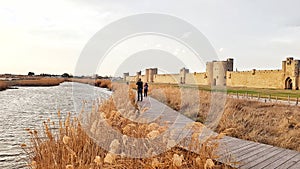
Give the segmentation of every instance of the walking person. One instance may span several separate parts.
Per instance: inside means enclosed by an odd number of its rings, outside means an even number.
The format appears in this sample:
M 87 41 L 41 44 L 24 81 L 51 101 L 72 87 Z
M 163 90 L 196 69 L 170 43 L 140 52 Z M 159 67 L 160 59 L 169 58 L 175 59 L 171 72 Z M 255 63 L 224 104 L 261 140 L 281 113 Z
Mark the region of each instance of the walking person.
M 143 89 L 143 82 L 141 80 L 140 78 L 136 84 L 137 86 L 138 100 L 139 101 L 143 101 L 143 97 L 142 93 Z
M 144 86 L 144 97 L 147 97 L 148 87 L 148 83 L 145 83 Z

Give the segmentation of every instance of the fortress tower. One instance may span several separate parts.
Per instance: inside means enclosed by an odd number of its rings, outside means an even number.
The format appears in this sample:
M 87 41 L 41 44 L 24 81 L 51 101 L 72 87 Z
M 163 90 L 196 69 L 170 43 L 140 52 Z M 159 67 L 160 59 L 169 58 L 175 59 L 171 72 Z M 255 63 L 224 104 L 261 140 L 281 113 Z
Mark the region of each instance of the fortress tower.
M 282 61 L 282 69 L 270 70 L 258 70 L 254 69 L 246 71 L 233 71 L 233 64 L 234 60 L 230 58 L 224 61 L 214 61 L 206 63 L 206 72 L 196 73 L 190 73 L 188 69 L 184 68 L 180 69 L 180 72 L 176 74 L 158 74 L 158 68 L 150 68 L 146 69 L 145 75 L 141 75 L 141 71 L 137 72 L 137 75 L 131 76 L 127 73 L 123 73 L 124 80 L 129 81 L 135 81 L 141 78 L 145 82 L 165 83 L 174 84 L 178 84 L 178 82 L 182 84 L 197 84 L 202 85 L 223 86 L 240 87 L 259 88 L 282 89 L 288 89 L 299 90 L 300 76 L 300 60 L 297 60 L 292 57 L 288 57 L 286 60 Z
M 136 81 L 140 80 L 138 79 L 141 78 L 141 71 L 137 71 L 139 72 L 136 72 L 136 76 L 135 81 Z
M 126 81 L 126 77 L 130 76 L 129 75 L 129 72 L 125 72 L 127 73 L 123 73 L 123 80 Z
M 226 73 L 228 71 L 233 71 L 233 61 L 235 61 L 231 58 L 230 58 L 225 61 L 217 61 L 207 62 L 206 67 L 206 73 L 208 80 L 208 85 L 219 86 L 225 86 L 226 84 L 226 78 L 227 80 Z
M 146 82 L 149 82 L 150 78 L 149 80 L 149 75 L 150 69 L 146 69 L 145 72 L 145 76 Z
M 190 73 L 189 72 L 189 69 L 183 68 L 181 69 L 180 70 L 180 82 L 181 84 L 185 84 L 186 82 L 186 74 Z
M 294 58 L 293 57 L 289 57 L 284 61 L 282 61 L 282 70 L 284 74 L 284 83 L 285 89 L 293 89 L 298 90 L 299 88 L 299 77 L 300 61 L 298 60 L 294 60 Z
M 154 82 L 154 74 L 155 76 L 158 72 L 158 69 L 156 68 L 149 68 L 148 70 L 147 68 L 145 74 L 146 82 Z

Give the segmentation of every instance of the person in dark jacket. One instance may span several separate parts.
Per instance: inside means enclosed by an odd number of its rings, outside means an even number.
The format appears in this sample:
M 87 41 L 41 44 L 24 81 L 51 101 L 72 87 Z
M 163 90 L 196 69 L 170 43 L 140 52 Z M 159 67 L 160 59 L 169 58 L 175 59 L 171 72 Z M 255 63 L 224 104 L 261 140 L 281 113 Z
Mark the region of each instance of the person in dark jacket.
M 148 83 L 145 83 L 144 86 L 144 97 L 147 97 L 148 87 Z
M 142 93 L 143 89 L 143 82 L 141 80 L 140 78 L 136 84 L 137 86 L 138 100 L 139 101 L 143 101 L 143 97 Z

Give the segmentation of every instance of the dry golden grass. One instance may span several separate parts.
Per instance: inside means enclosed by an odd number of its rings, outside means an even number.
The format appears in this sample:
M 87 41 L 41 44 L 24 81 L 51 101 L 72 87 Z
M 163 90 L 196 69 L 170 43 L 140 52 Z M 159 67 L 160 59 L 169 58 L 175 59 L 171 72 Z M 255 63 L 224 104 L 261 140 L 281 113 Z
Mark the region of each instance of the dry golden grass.
M 232 99 L 233 98 L 228 98 L 225 105 L 225 109 L 221 119 L 216 130 L 219 133 L 226 133 L 226 135 L 242 139 L 249 140 L 272 145 L 284 148 L 300 151 L 300 107 L 271 103 L 264 103 L 256 101 Z M 180 89 L 176 87 L 164 86 L 150 86 L 150 90 L 152 88 L 152 96 L 167 104 L 174 109 L 177 110 L 190 117 L 197 117 L 195 120 L 202 122 L 206 119 L 210 108 L 211 100 L 211 96 L 210 92 L 202 91 L 198 91 L 194 89 Z M 200 103 L 198 107 L 189 105 L 195 101 L 193 97 L 184 97 L 185 99 L 183 103 L 181 103 L 181 90 L 190 90 L 190 92 L 199 92 Z
M 67 79 L 67 81 L 74 82 L 83 83 L 93 85 L 98 87 L 111 89 L 112 87 L 111 81 L 108 79 L 87 79 L 73 78 L 69 78 L 71 79 Z
M 166 104 L 170 107 L 193 119 L 194 120 L 200 122 L 204 122 L 207 116 L 208 112 L 210 108 L 210 104 L 211 96 L 209 92 L 197 90 L 198 89 L 182 89 L 177 87 L 164 85 L 160 86 L 155 85 L 150 87 L 149 94 L 153 97 Z
M 8 82 L 2 81 L 0 81 L 0 91 L 7 89 L 9 86 L 7 83 Z
M 96 86 L 103 88 L 106 88 L 111 89 L 112 87 L 111 81 L 107 79 L 99 79 L 97 80 L 96 81 Z
M 300 108 L 297 106 L 293 106 L 283 105 L 268 103 L 263 103 L 255 101 L 244 100 L 228 99 L 225 109 L 225 111 L 217 129 L 218 132 L 224 132 L 231 136 L 243 139 L 250 140 L 289 149 L 300 151 Z
M 28 151 L 29 163 L 29 167 L 34 168 L 78 168 L 82 169 L 97 168 L 144 168 L 148 169 L 159 168 L 214 168 L 228 168 L 228 167 L 217 163 L 211 159 L 216 159 L 215 150 L 218 145 L 214 138 L 210 138 L 205 143 L 200 143 L 197 137 L 203 126 L 199 123 L 194 123 L 192 126 L 194 133 L 190 147 L 198 147 L 198 153 L 191 152 L 176 146 L 161 154 L 155 155 L 155 152 L 149 151 L 154 156 L 147 158 L 130 158 L 114 154 L 118 152 L 127 150 L 136 145 L 125 138 L 130 136 L 138 138 L 146 138 L 150 139 L 158 135 L 166 130 L 168 126 L 160 125 L 162 122 L 156 121 L 149 124 L 134 122 L 125 117 L 134 118 L 138 107 L 133 100 L 135 99 L 135 93 L 127 88 L 114 84 L 113 87 L 114 92 L 112 98 L 104 102 L 98 107 L 95 105 L 87 118 L 89 122 L 86 124 L 81 124 L 77 118 L 71 118 L 69 114 L 65 121 L 60 120 L 58 124 L 54 124 L 49 120 L 44 122 L 44 131 L 28 130 L 31 135 L 31 146 L 21 145 L 27 153 Z M 110 126 L 124 135 L 120 143 L 111 132 L 105 130 L 103 120 Z M 96 144 L 97 140 L 101 140 L 108 141 L 110 151 L 109 152 Z M 59 132 L 55 132 L 50 128 L 58 128 Z M 94 135 L 93 140 L 87 135 Z M 139 145 L 142 150 L 145 145 Z M 60 111 L 58 115 L 60 118 Z
M 66 79 L 66 81 L 73 82 L 83 83 L 86 84 L 95 85 L 95 79 L 90 79 L 89 77 L 89 79 L 75 78 L 70 78 Z
M 56 86 L 63 82 L 67 81 L 72 82 L 76 82 L 88 84 L 93 85 L 98 87 L 111 89 L 112 87 L 111 81 L 107 79 L 84 79 L 72 78 L 68 79 L 62 78 L 38 78 L 34 77 L 28 78 L 21 77 L 24 79 L 9 81 L 0 81 L 0 91 L 8 88 L 11 86 Z
M 64 79 L 62 78 L 38 78 L 34 79 L 26 79 L 16 80 L 11 83 L 15 86 L 54 86 L 58 85 L 63 82 L 64 82 Z

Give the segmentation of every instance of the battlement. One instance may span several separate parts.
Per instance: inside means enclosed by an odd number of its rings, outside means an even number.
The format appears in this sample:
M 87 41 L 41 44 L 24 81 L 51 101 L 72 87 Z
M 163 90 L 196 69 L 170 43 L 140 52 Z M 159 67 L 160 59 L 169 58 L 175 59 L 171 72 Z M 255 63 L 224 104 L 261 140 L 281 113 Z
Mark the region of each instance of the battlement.
M 155 75 L 158 73 L 158 69 L 156 68 L 148 68 L 150 69 L 146 69 L 146 73 L 145 74 L 146 78 L 146 82 L 153 82 L 154 76 Z
M 229 58 L 225 61 L 217 61 L 207 62 L 206 65 L 206 73 L 208 80 L 208 85 L 210 85 L 217 86 L 215 85 L 221 86 L 225 86 L 226 84 L 226 72 L 229 71 L 233 71 L 233 61 L 235 61 L 231 58 Z
M 198 73 L 199 72 L 190 73 L 189 69 L 185 68 L 180 69 L 178 74 L 158 74 L 158 68 L 152 68 L 146 69 L 146 72 L 144 76 L 141 75 L 141 71 L 137 72 L 136 76 L 129 76 L 129 73 L 124 73 L 124 78 L 127 82 L 129 80 L 131 81 L 138 78 L 142 78 L 142 80 L 146 82 L 169 83 L 194 84 L 204 85 L 221 86 L 225 85 L 235 87 L 243 87 L 266 88 L 299 89 L 299 83 L 300 79 L 299 75 L 300 69 L 300 60 L 295 60 L 292 56 L 285 59 L 287 60 L 282 61 L 282 69 L 270 70 L 258 70 L 254 69 L 245 71 L 233 71 L 233 65 L 234 59 L 230 58 L 224 61 L 212 61 L 206 63 L 206 71 Z
M 281 69 L 269 70 L 263 70 L 251 69 L 253 70 L 239 71 L 234 71 L 231 73 L 257 73 L 255 72 L 261 73 L 265 73 L 276 72 L 283 71 Z

